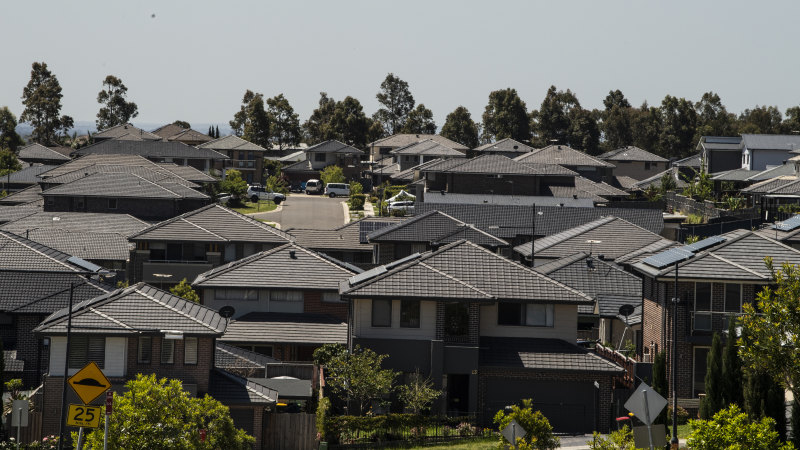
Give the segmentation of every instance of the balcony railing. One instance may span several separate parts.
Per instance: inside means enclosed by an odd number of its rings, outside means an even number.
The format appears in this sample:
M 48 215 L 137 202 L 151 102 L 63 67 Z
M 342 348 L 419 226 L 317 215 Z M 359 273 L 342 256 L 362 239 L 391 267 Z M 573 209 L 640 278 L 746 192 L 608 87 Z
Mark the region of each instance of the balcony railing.
M 238 159 L 234 160 L 225 160 L 225 168 L 237 168 L 235 169 L 244 168 L 255 168 L 255 160 L 247 160 Z
M 692 325 L 691 329 L 692 333 L 698 332 L 702 333 L 716 331 L 723 331 L 727 330 L 730 317 L 735 317 L 740 315 L 740 313 L 734 312 L 706 311 L 694 311 L 692 314 Z M 714 325 L 718 323 L 722 325 L 718 327 Z

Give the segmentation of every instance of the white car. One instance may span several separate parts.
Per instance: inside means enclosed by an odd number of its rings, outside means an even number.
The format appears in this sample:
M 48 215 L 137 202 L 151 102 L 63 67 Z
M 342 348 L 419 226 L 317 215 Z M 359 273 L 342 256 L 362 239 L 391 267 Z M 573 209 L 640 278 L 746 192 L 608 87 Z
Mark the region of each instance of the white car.
M 396 211 L 403 211 L 406 213 L 414 213 L 414 201 L 397 201 L 389 203 L 387 209 L 389 213 Z
M 268 191 L 263 187 L 259 185 L 254 185 L 252 186 L 248 186 L 247 195 L 251 202 L 255 203 L 259 200 L 271 200 L 277 205 L 286 200 L 286 196 L 284 194 L 273 192 Z
M 323 193 L 323 182 L 319 180 L 315 179 L 311 179 L 306 182 L 305 187 L 305 192 L 307 195 L 314 194 Z
M 324 194 L 332 198 L 339 196 L 349 196 L 350 192 L 349 185 L 345 183 L 328 183 L 325 187 Z

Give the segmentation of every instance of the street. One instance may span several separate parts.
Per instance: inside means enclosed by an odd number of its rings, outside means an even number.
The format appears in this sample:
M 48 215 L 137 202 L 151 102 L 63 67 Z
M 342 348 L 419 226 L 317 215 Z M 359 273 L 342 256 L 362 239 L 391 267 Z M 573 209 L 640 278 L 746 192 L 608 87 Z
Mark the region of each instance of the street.
M 249 217 L 278 223 L 283 230 L 291 228 L 322 229 L 333 229 L 344 225 L 344 210 L 341 202 L 347 201 L 345 197 L 330 198 L 319 195 L 308 195 L 296 193 L 291 193 L 279 210 L 263 213 L 254 214 Z

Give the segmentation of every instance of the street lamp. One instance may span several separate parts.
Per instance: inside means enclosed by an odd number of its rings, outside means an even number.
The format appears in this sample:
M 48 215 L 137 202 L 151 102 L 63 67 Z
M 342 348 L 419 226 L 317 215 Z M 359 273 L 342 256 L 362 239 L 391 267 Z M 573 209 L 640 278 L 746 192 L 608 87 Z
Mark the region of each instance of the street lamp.
M 673 307 L 672 333 L 671 354 L 671 369 L 672 377 L 671 381 L 672 389 L 672 437 L 670 443 L 673 450 L 679 450 L 679 440 L 677 434 L 677 407 L 676 376 L 677 372 L 676 368 L 677 360 L 677 332 L 678 310 L 679 299 L 678 290 L 678 267 L 679 262 L 675 262 L 675 267 L 674 290 L 674 295 L 672 299 Z

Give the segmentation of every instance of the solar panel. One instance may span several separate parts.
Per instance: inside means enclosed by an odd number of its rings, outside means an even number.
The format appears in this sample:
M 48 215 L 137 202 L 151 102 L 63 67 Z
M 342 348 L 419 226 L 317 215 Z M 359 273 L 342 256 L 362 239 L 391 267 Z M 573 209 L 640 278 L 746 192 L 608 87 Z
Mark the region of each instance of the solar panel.
M 718 244 L 726 241 L 726 238 L 719 236 L 713 236 L 708 238 L 704 239 L 692 244 L 682 247 L 695 253 Z
M 800 227 L 800 215 L 796 215 L 778 224 L 772 226 L 772 228 L 782 231 L 791 231 L 799 227 Z
M 362 273 L 352 277 L 349 280 L 350 285 L 352 286 L 361 282 L 377 276 L 387 272 L 386 266 L 378 266 L 378 267 L 362 272 Z
M 694 253 L 684 248 L 674 248 L 669 250 L 662 252 L 644 259 L 642 262 L 653 267 L 660 269 L 679 262 L 689 259 L 694 256 Z
M 67 259 L 67 261 L 84 269 L 88 271 L 95 272 L 99 271 L 103 268 L 99 266 L 87 261 L 77 257 L 72 256 Z
M 368 243 L 367 235 L 372 232 L 394 224 L 394 222 L 382 221 L 376 221 L 362 220 L 359 224 L 359 239 L 360 243 L 364 244 Z

